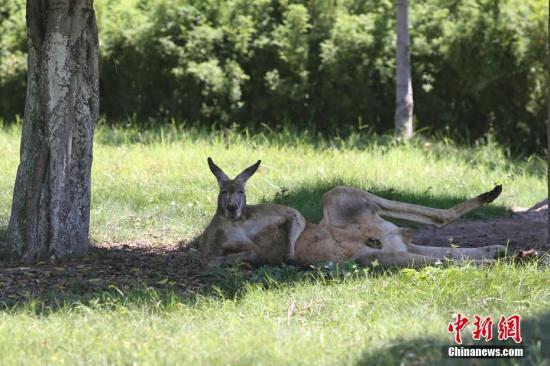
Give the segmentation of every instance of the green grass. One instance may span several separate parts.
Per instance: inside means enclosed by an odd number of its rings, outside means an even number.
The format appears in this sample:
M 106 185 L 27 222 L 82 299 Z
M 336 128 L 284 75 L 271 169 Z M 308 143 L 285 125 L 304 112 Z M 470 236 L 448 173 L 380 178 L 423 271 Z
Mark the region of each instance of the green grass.
M 550 294 L 548 290 L 550 270 L 532 264 L 520 267 L 501 264 L 491 268 L 453 267 L 444 269 L 432 268 L 366 275 L 355 273 L 333 277 L 317 275 L 294 275 L 294 281 L 267 280 L 268 285 L 245 284 L 234 298 L 214 294 L 186 302 L 170 297 L 163 297 L 153 290 L 146 290 L 137 298 L 119 294 L 101 296 L 101 301 L 84 304 L 76 303 L 55 311 L 35 314 L 37 304 L 0 312 L 0 363 L 8 365 L 29 364 L 111 364 L 132 365 L 187 364 L 208 365 L 219 364 L 252 365 L 372 364 L 391 365 L 407 359 L 406 364 L 437 364 L 446 361 L 439 353 L 440 345 L 451 343 L 446 327 L 458 310 L 468 317 L 491 315 L 497 320 L 502 314 L 518 313 L 522 315 L 522 335 L 529 353 L 523 363 L 539 365 L 542 358 L 549 359 Z
M 190 238 L 199 233 L 215 212 L 217 185 L 206 164 L 206 157 L 211 156 L 232 177 L 256 160 L 262 159 L 261 170 L 248 182 L 248 202 L 278 202 L 298 208 L 310 221 L 320 218 L 320 195 L 336 184 L 345 184 L 369 190 L 387 197 L 439 207 L 446 207 L 492 188 L 496 182 L 504 185 L 503 194 L 495 203 L 474 213 L 473 217 L 497 215 L 514 206 L 528 207 L 546 196 L 545 165 L 541 159 L 534 157 L 518 162 L 505 157 L 502 149 L 490 142 L 471 148 L 460 148 L 448 142 L 430 143 L 423 141 L 397 146 L 387 138 L 370 138 L 354 135 L 347 140 L 335 139 L 330 142 L 308 134 L 266 133 L 252 136 L 229 130 L 208 134 L 202 131 L 172 127 L 162 130 L 148 131 L 100 128 L 96 137 L 93 171 L 91 237 L 97 241 L 148 240 L 154 242 L 166 242 Z M 0 145 L 4 149 L 0 167 L 0 228 L 7 226 L 13 185 L 18 160 L 19 128 L 5 128 L 0 134 Z
M 39 298 L 0 310 L 0 365 L 59 365 L 116 364 L 129 365 L 232 364 L 236 365 L 327 364 L 438 364 L 449 361 L 440 357 L 439 346 L 450 342 L 446 327 L 458 310 L 468 316 L 520 313 L 523 318 L 523 333 L 529 353 L 523 362 L 536 365 L 550 362 L 550 268 L 533 263 L 521 266 L 500 263 L 495 266 L 479 268 L 469 266 L 369 273 L 350 265 L 343 270 L 332 268 L 302 272 L 292 267 L 265 269 L 245 274 L 233 268 L 214 274 L 216 287 L 184 298 L 153 288 L 113 289 L 78 297 L 57 298 L 58 306 Z M 511 159 L 491 141 L 464 148 L 445 141 L 430 143 L 420 139 L 406 145 L 396 145 L 385 137 L 370 138 L 354 135 L 349 138 L 328 141 L 310 134 L 266 133 L 250 136 L 229 129 L 212 133 L 175 127 L 150 131 L 101 127 L 97 129 L 93 173 L 92 237 L 96 242 L 146 240 L 159 243 L 188 240 L 200 232 L 215 210 L 217 185 L 205 162 L 209 155 L 232 176 L 258 159 L 262 159 L 262 169 L 248 183 L 249 203 L 278 201 L 300 209 L 310 221 L 319 218 L 319 196 L 333 184 L 348 184 L 395 198 L 443 208 L 489 189 L 496 183 L 504 184 L 504 193 L 493 205 L 477 211 L 472 217 L 504 216 L 512 206 L 528 207 L 546 196 L 545 164 L 540 158 Z M 4 149 L 0 165 L 0 235 L 7 225 L 14 178 L 18 159 L 19 127 L 5 127 L 0 130 L 0 145 Z

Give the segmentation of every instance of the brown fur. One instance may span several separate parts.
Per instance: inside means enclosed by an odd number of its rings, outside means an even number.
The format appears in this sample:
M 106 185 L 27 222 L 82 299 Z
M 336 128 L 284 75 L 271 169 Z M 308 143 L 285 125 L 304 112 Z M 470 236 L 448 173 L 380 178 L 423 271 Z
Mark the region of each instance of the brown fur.
M 220 195 L 217 213 L 202 235 L 201 252 L 210 265 L 221 265 L 241 260 L 257 265 L 264 264 L 278 265 L 288 260 L 305 267 L 320 262 L 332 261 L 341 263 L 350 260 L 356 260 L 366 265 L 376 262 L 384 265 L 419 266 L 436 263 L 444 259 L 484 261 L 491 259 L 500 251 L 505 249 L 501 245 L 478 248 L 445 248 L 418 246 L 412 243 L 413 230 L 400 228 L 381 217 L 386 216 L 439 226 L 445 225 L 467 212 L 494 200 L 502 192 L 500 187 L 445 210 L 383 199 L 371 193 L 349 187 L 337 187 L 324 194 L 322 199 L 323 217 L 319 224 L 307 223 L 300 213 L 292 208 L 275 204 L 247 205 L 244 197 L 238 217 L 233 217 L 222 204 L 231 201 L 234 197 L 221 198 L 221 192 L 229 185 L 235 191 L 244 191 L 244 183 L 254 173 L 259 163 L 249 168 L 232 181 L 209 158 L 209 164 L 220 184 Z M 247 177 L 241 182 L 242 178 L 243 174 Z

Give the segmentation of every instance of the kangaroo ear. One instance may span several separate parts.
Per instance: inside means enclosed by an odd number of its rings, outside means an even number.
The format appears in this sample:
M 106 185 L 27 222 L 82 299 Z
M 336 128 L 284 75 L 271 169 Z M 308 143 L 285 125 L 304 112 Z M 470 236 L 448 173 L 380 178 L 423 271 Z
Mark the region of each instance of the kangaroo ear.
M 230 180 L 226 174 L 222 171 L 222 169 L 217 166 L 209 156 L 207 160 L 210 169 L 213 174 L 216 178 L 219 184 L 220 183 L 225 182 Z
M 262 160 L 258 160 L 256 163 L 247 168 L 238 175 L 235 179 L 243 183 L 244 184 L 257 170 L 260 165 L 261 161 Z

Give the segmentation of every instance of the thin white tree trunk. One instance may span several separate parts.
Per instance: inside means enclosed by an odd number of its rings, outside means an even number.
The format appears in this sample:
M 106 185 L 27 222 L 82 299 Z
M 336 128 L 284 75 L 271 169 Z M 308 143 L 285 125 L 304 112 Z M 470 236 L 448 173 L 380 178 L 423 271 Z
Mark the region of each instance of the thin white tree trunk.
M 28 64 L 28 84 L 20 153 L 20 163 L 17 173 L 11 214 L 7 235 L 7 249 L 12 259 L 30 261 L 81 255 L 87 251 L 90 213 L 90 179 L 92 156 L 93 133 L 99 110 L 98 57 L 98 44 L 96 23 L 92 0 L 27 0 Z
M 411 77 L 410 64 L 410 43 L 409 30 L 408 7 L 408 0 L 396 0 L 396 6 L 397 20 L 396 24 L 397 32 L 396 59 L 396 95 L 395 118 L 395 126 L 396 136 L 401 139 L 410 139 L 413 135 L 413 125 L 412 121 L 413 111 L 413 98 Z

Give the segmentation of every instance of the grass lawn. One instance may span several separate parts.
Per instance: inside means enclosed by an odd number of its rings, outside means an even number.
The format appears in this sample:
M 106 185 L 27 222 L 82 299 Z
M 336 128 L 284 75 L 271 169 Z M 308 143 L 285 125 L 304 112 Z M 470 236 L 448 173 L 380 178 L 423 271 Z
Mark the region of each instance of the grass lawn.
M 145 287 L 107 290 L 78 297 L 57 297 L 55 307 L 45 299 L 30 299 L 24 303 L 4 306 L 0 312 L 0 365 L 35 364 L 69 365 L 90 364 L 158 365 L 163 364 L 264 364 L 269 365 L 292 364 L 429 364 L 452 363 L 441 356 L 439 346 L 451 342 L 446 327 L 458 310 L 467 316 L 492 315 L 496 324 L 501 314 L 522 316 L 522 334 L 529 354 L 521 362 L 538 365 L 550 362 L 550 268 L 534 263 L 519 266 L 501 263 L 481 269 L 469 266 L 412 270 L 367 272 L 351 265 L 345 268 L 323 267 L 303 272 L 291 267 L 258 270 L 244 274 L 234 268 L 215 274 L 219 280 L 205 291 L 182 297 L 162 289 Z M 320 194 L 335 184 L 353 185 L 392 198 L 443 208 L 492 188 L 496 182 L 504 185 L 503 195 L 493 204 L 469 215 L 473 218 L 506 215 L 510 207 L 529 207 L 546 196 L 545 162 L 538 158 L 515 160 L 505 156 L 504 151 L 491 141 L 470 147 L 457 147 L 451 143 L 420 140 L 407 145 L 395 145 L 388 139 L 356 136 L 328 141 L 307 134 L 267 133 L 252 136 L 230 130 L 211 133 L 173 127 L 151 130 L 97 128 L 93 172 L 92 238 L 96 242 L 129 242 L 139 240 L 158 244 L 192 240 L 205 226 L 215 210 L 217 185 L 207 166 L 205 157 L 210 156 L 231 176 L 261 158 L 263 166 L 248 184 L 248 202 L 278 202 L 298 208 L 310 220 L 319 219 Z M 0 128 L 0 146 L 4 147 L 0 167 L 0 240 L 7 226 L 19 148 L 19 128 Z

